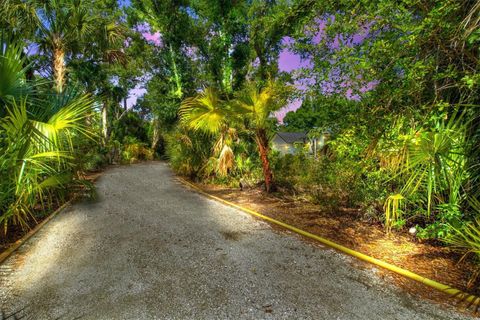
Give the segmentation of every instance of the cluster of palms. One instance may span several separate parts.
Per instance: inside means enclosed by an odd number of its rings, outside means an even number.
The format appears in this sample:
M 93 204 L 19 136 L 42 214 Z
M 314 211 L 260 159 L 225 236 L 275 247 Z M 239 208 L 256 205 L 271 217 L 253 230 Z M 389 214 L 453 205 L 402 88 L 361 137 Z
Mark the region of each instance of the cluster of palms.
M 274 188 L 272 171 L 269 159 L 270 149 L 269 145 L 271 133 L 269 130 L 271 127 L 269 119 L 273 112 L 283 107 L 285 100 L 279 89 L 272 82 L 261 88 L 250 82 L 242 91 L 237 92 L 235 99 L 227 100 L 222 99 L 218 91 L 212 88 L 207 88 L 197 96 L 185 99 L 182 103 L 179 112 L 182 124 L 193 131 L 198 131 L 216 138 L 213 149 L 213 156 L 218 157 L 217 166 L 217 171 L 224 176 L 235 165 L 232 148 L 232 144 L 238 141 L 237 130 L 252 133 L 261 160 L 266 191 L 269 192 Z
M 106 10 L 94 7 L 101 4 L 90 0 L 69 1 L 65 0 L 53 0 L 43 1 L 31 0 L 25 1 L 7 0 L 0 4 L 0 16 L 2 16 L 0 27 L 6 29 L 15 39 L 27 39 L 36 44 L 40 55 L 36 60 L 49 59 L 47 63 L 41 66 L 43 72 L 52 77 L 54 82 L 54 88 L 58 93 L 63 91 L 68 79 L 67 59 L 71 60 L 78 59 L 90 62 L 100 66 L 115 64 L 123 64 L 127 61 L 123 48 L 126 32 L 125 28 L 115 20 L 113 16 L 100 15 L 100 11 Z M 94 75 L 88 74 L 82 79 L 76 79 L 92 93 L 96 91 L 107 91 L 111 88 L 105 83 L 92 83 Z M 103 109 L 102 126 L 106 139 L 108 134 L 107 107 L 106 103 Z
M 0 120 L 0 176 L 0 222 L 6 231 L 10 223 L 18 224 L 25 228 L 36 204 L 40 203 L 46 207 L 53 204 L 62 190 L 75 177 L 73 157 L 77 142 L 83 136 L 90 136 L 86 120 L 92 109 L 93 101 L 90 96 L 71 89 L 58 92 L 52 90 L 48 82 L 40 80 L 28 80 L 26 75 L 29 68 L 21 45 L 2 41 L 0 49 L 0 109 L 2 113 Z
M 67 61 L 78 59 L 93 61 L 99 65 L 123 61 L 125 57 L 121 48 L 124 39 L 123 30 L 113 19 L 104 17 L 93 11 L 95 1 L 65 1 L 61 0 L 35 1 L 4 0 L 0 5 L 0 31 L 2 35 L 0 43 L 0 177 L 0 222 L 6 230 L 12 223 L 26 228 L 38 209 L 48 210 L 66 195 L 72 183 L 78 181 L 78 150 L 95 136 L 92 125 L 95 102 L 94 94 L 100 90 L 88 90 L 89 84 L 69 82 L 69 70 Z M 37 49 L 30 53 L 25 54 L 32 43 Z

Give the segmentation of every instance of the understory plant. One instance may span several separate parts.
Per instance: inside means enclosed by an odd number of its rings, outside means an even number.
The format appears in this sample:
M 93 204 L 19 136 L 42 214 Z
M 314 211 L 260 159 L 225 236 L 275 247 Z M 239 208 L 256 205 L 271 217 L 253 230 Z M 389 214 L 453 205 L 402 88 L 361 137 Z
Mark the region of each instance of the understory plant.
M 410 208 L 415 207 L 424 209 L 416 212 L 423 212 L 424 218 L 427 223 L 433 221 L 446 223 L 461 218 L 460 209 L 465 199 L 463 188 L 469 177 L 466 165 L 466 147 L 468 143 L 465 138 L 469 122 L 464 120 L 463 113 L 454 110 L 449 113 L 444 113 L 439 117 L 435 117 L 433 121 L 417 129 L 413 129 L 400 139 L 395 150 L 396 155 L 393 159 L 394 175 L 390 182 L 398 184 L 398 192 L 388 197 L 385 204 L 385 226 L 388 232 L 403 216 L 400 207 L 405 206 L 405 202 L 410 202 Z M 442 231 L 436 236 L 443 237 Z
M 76 174 L 73 158 L 80 136 L 92 137 L 86 122 L 94 102 L 91 97 L 73 89 L 67 89 L 60 93 L 51 90 L 49 83 L 26 79 L 26 73 L 29 67 L 23 54 L 21 45 L 3 40 L 0 44 L 0 106 L 2 113 L 0 120 L 0 192 L 0 221 L 5 233 L 11 223 L 28 229 L 28 219 L 33 217 L 33 210 L 38 203 L 43 208 L 48 208 L 65 192 L 65 188 L 74 178 Z
M 217 174 L 225 176 L 234 169 L 235 162 L 234 145 L 239 142 L 238 132 L 246 132 L 253 140 L 257 147 L 258 156 L 261 160 L 265 189 L 268 193 L 274 189 L 273 176 L 269 158 L 270 150 L 270 142 L 272 135 L 270 118 L 273 112 L 281 108 L 285 101 L 282 97 L 282 91 L 272 82 L 259 89 L 255 83 L 248 83 L 243 90 L 238 91 L 235 99 L 229 100 L 222 99 L 219 92 L 212 88 L 207 88 L 196 96 L 183 100 L 179 112 L 182 125 L 189 130 L 202 133 L 208 138 L 215 140 L 212 155 L 206 163 L 206 168 L 215 168 Z

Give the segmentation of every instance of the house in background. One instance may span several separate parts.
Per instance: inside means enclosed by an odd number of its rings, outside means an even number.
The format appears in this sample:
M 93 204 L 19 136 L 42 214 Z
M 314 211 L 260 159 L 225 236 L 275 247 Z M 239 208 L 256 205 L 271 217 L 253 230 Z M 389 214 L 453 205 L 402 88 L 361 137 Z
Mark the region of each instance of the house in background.
M 289 154 L 294 154 L 296 151 L 296 145 L 305 145 L 308 141 L 307 134 L 304 132 L 277 132 L 274 137 L 272 141 L 272 149 L 279 151 L 282 155 Z
M 284 155 L 289 154 L 295 154 L 300 148 L 308 147 L 309 153 L 312 154 L 316 154 L 322 150 L 329 135 L 328 133 L 324 133 L 317 138 L 309 138 L 305 132 L 277 132 L 272 140 L 272 149 L 277 150 L 280 154 Z

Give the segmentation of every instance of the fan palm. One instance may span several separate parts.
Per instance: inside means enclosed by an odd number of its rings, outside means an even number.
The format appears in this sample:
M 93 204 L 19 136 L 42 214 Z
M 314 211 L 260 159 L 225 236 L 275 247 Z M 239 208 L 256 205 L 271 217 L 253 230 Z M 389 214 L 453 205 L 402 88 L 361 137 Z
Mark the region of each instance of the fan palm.
M 180 119 L 185 126 L 195 131 L 200 131 L 212 135 L 219 136 L 213 148 L 214 156 L 218 156 L 215 162 L 216 171 L 221 175 L 226 175 L 228 171 L 234 166 L 234 157 L 231 145 L 236 135 L 236 130 L 232 128 L 232 125 L 238 117 L 238 113 L 228 104 L 220 98 L 218 91 L 212 88 L 208 88 L 194 97 L 186 98 L 182 103 L 179 111 Z
M 468 178 L 465 148 L 466 144 L 466 129 L 469 123 L 464 118 L 464 113 L 455 112 L 447 119 L 441 119 L 437 121 L 434 129 L 416 131 L 407 138 L 401 148 L 402 157 L 396 177 L 403 177 L 405 182 L 399 194 L 388 198 L 384 208 L 390 208 L 389 203 L 393 197 L 398 197 L 402 200 L 407 199 L 417 193 L 422 194 L 426 204 L 426 214 L 428 218 L 435 204 L 446 202 L 458 206 L 462 200 L 462 186 Z M 387 231 L 395 220 L 391 218 L 391 221 L 387 220 Z M 398 216 L 394 206 L 392 214 L 386 214 L 393 217 Z
M 249 84 L 244 91 L 241 91 L 234 102 L 236 106 L 235 110 L 245 116 L 248 121 L 247 127 L 253 131 L 259 154 L 261 159 L 266 191 L 269 192 L 274 189 L 273 176 L 268 155 L 270 151 L 269 143 L 270 141 L 269 128 L 271 124 L 270 119 L 273 113 L 283 107 L 285 101 L 279 91 L 273 83 L 267 83 L 269 84 L 260 90 L 253 84 Z
M 88 7 L 84 1 L 48 0 L 36 11 L 39 17 L 38 22 L 37 36 L 42 49 L 46 52 L 51 55 L 52 72 L 55 83 L 55 87 L 58 92 L 62 91 L 65 83 L 66 69 L 66 53 L 77 47 L 92 35 L 95 29 L 95 20 Z
M 230 128 L 243 122 L 246 125 L 245 130 L 253 132 L 262 164 L 266 191 L 269 192 L 274 188 L 273 181 L 273 176 L 268 155 L 270 150 L 269 145 L 270 140 L 269 133 L 270 124 L 269 120 L 273 112 L 278 110 L 283 106 L 283 102 L 278 91 L 273 83 L 269 83 L 266 87 L 258 90 L 254 84 L 249 84 L 244 91 L 240 92 L 235 100 L 227 103 L 221 100 L 216 90 L 209 88 L 195 97 L 185 99 L 182 104 L 179 112 L 181 120 L 186 126 L 194 130 L 198 130 L 213 134 L 219 134 L 219 139 L 215 149 L 225 156 L 224 160 L 219 162 L 224 166 L 226 164 L 233 164 L 233 160 L 226 160 L 234 158 L 230 148 L 225 148 L 236 132 Z M 221 143 L 225 141 L 228 143 Z
M 179 113 L 182 123 L 195 131 L 199 130 L 211 134 L 216 134 L 218 133 L 228 126 L 228 117 L 234 114 L 220 97 L 218 91 L 213 88 L 207 88 L 196 96 L 184 99 L 180 108 Z
M 89 131 L 85 124 L 85 119 L 88 115 L 93 103 L 91 98 L 73 90 L 66 90 L 62 93 L 49 94 L 44 97 L 38 94 L 34 97 L 24 94 L 31 87 L 35 87 L 36 83 L 26 80 L 25 70 L 20 68 L 23 63 L 22 57 L 18 53 L 19 46 L 1 43 L 2 51 L 0 57 L 0 70 L 6 71 L 0 74 L 0 83 L 9 83 L 8 90 L 3 90 L 0 94 L 0 106 L 6 111 L 6 116 L 0 119 L 0 175 L 2 179 L 0 183 L 0 223 L 4 225 L 5 232 L 10 222 L 26 227 L 26 222 L 31 210 L 38 202 L 51 201 L 52 197 L 51 192 L 68 182 L 72 167 L 70 162 L 76 143 L 76 138 L 80 135 L 90 135 Z
M 11 44 L 3 38 L 3 33 L 0 42 L 2 45 L 0 48 L 0 75 L 1 79 L 0 84 L 0 102 L 5 102 L 8 100 L 19 97 L 28 90 L 28 86 L 26 84 L 25 74 L 27 69 L 25 66 L 26 62 L 25 57 L 22 52 L 23 47 L 17 44 Z M 0 115 L 5 111 L 1 110 Z
M 67 69 L 66 60 L 69 55 L 79 53 L 91 55 L 92 51 L 101 51 L 104 60 L 111 63 L 126 60 L 121 48 L 125 37 L 123 27 L 107 19 L 95 11 L 95 3 L 88 0 L 71 1 L 67 0 L 50 0 L 39 2 L 35 0 L 28 0 L 14 6 L 13 1 L 9 0 L 10 10 L 4 9 L 8 14 L 10 20 L 24 21 L 27 14 L 30 18 L 27 19 L 35 24 L 36 42 L 38 42 L 42 51 L 50 57 L 53 77 L 56 91 L 62 92 L 65 86 Z

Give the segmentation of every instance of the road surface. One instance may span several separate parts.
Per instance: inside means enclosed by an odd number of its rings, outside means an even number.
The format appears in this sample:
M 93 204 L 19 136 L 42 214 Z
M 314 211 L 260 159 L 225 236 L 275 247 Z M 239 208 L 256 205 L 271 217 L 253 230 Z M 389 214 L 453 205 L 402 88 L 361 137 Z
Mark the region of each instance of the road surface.
M 0 300 L 4 311 L 16 312 L 28 319 L 356 319 L 461 319 L 465 317 L 431 303 L 420 300 L 385 282 L 372 270 L 362 270 L 353 259 L 335 251 L 305 242 L 296 235 L 275 231 L 268 225 L 240 211 L 201 196 L 177 182 L 167 164 L 160 162 L 145 163 L 108 169 L 97 183 L 97 200 L 79 202 L 55 217 L 0 267 Z

